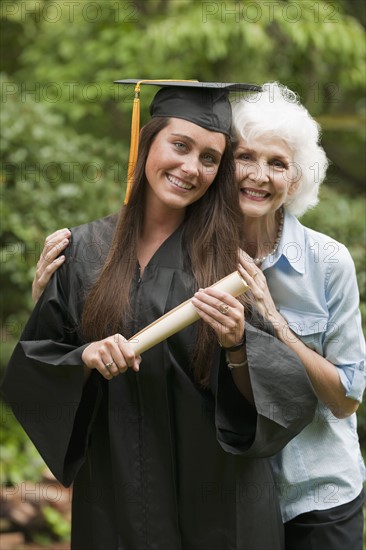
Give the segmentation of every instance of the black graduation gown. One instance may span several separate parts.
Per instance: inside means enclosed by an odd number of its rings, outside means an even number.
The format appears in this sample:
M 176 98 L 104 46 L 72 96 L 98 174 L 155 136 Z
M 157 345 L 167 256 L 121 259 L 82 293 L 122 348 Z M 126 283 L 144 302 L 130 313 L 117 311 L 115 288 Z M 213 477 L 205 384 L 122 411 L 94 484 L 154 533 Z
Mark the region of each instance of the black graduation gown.
M 4 393 L 14 412 L 53 473 L 66 487 L 74 481 L 73 500 L 72 546 L 75 550 L 278 550 L 283 544 L 282 525 L 269 463 L 266 457 L 276 453 L 312 419 L 316 401 L 303 367 L 294 354 L 274 338 L 246 323 L 247 353 L 257 411 L 238 393 L 219 347 L 215 353 L 210 389 L 202 390 L 194 384 L 189 366 L 189 354 L 195 339 L 196 325 L 191 326 L 144 353 L 139 374 L 131 370 L 108 382 L 94 370 L 84 388 L 81 355 L 85 346 L 75 330 L 82 309 L 84 290 L 95 278 L 112 238 L 117 217 L 111 216 L 72 230 L 72 242 L 67 252 L 67 260 L 52 279 L 37 305 L 12 356 L 3 381 Z M 134 331 L 140 329 L 191 296 L 194 290 L 192 274 L 184 269 L 181 242 L 181 227 L 164 242 L 145 269 L 142 280 L 135 279 L 133 285 Z

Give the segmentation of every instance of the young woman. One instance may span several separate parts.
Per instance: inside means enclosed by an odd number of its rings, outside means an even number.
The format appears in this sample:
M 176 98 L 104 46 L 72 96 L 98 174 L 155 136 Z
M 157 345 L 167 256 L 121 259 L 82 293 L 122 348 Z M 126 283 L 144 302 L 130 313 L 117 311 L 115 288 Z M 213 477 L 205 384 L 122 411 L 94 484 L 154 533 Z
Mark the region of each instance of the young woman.
M 345 246 L 331 238 L 303 226 L 296 218 L 317 203 L 319 187 L 325 176 L 327 161 L 325 153 L 319 145 L 319 127 L 291 91 L 276 83 L 265 85 L 254 101 L 240 100 L 233 105 L 234 153 L 240 205 L 244 220 L 246 256 L 242 255 L 242 275 L 250 286 L 259 311 L 273 324 L 278 338 L 297 354 L 305 366 L 319 401 L 315 419 L 272 460 L 285 526 L 286 550 L 361 550 L 363 546 L 362 486 L 365 472 L 356 430 L 356 411 L 361 400 L 365 384 L 365 348 L 359 309 L 359 295 L 353 261 Z
M 196 89 L 169 86 L 159 91 L 151 106 L 152 119 L 142 130 L 133 188 L 127 205 L 116 215 L 72 229 L 65 262 L 49 281 L 11 358 L 3 384 L 6 397 L 52 471 L 66 485 L 73 483 L 72 549 L 243 550 L 263 548 L 282 549 L 282 524 L 269 463 L 265 458 L 277 452 L 312 419 L 316 400 L 303 366 L 294 353 L 268 333 L 256 327 L 244 305 L 229 294 L 206 287 L 237 268 L 240 212 L 233 180 L 234 167 L 229 138 L 231 112 L 227 91 L 219 85 L 217 91 L 203 89 L 199 83 Z M 191 296 L 201 320 L 137 357 L 126 339 Z M 291 393 L 281 381 L 285 378 L 291 380 Z

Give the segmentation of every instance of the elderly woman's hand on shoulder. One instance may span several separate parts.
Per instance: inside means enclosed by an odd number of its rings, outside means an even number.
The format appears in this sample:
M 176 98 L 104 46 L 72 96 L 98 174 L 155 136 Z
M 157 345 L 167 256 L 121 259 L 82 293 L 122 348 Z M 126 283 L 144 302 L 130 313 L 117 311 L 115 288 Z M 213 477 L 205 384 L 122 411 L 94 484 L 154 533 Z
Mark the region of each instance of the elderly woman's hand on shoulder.
M 35 303 L 38 301 L 53 274 L 65 261 L 65 256 L 61 254 L 68 245 L 71 234 L 70 230 L 66 228 L 55 231 L 45 239 L 44 247 L 39 258 L 32 286 L 32 298 Z

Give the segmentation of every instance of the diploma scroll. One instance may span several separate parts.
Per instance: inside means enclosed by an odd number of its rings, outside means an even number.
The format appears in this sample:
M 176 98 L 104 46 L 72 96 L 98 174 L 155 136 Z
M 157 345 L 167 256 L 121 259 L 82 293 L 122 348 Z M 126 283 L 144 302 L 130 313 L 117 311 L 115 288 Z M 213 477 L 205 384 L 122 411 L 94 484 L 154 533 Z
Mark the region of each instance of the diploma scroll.
M 140 354 L 198 320 L 200 318 L 195 308 L 191 302 L 191 300 L 187 300 L 158 319 L 146 327 L 131 338 L 129 342 L 133 347 L 136 355 Z M 247 291 L 249 288 L 237 270 L 211 286 L 214 288 L 229 293 L 233 296 L 236 297 Z

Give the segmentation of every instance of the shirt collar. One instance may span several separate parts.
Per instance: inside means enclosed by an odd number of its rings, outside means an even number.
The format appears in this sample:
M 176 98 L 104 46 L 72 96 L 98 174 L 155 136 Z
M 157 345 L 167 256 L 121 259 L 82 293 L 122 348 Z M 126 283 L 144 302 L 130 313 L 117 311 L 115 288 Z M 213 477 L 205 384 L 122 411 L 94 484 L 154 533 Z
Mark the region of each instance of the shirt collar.
M 269 256 L 265 259 L 261 267 L 264 270 L 274 266 L 282 257 L 286 260 L 292 268 L 300 274 L 304 274 L 306 270 L 305 257 L 305 233 L 303 227 L 296 217 L 292 215 L 285 209 L 284 212 L 284 221 L 282 235 L 276 253 Z

